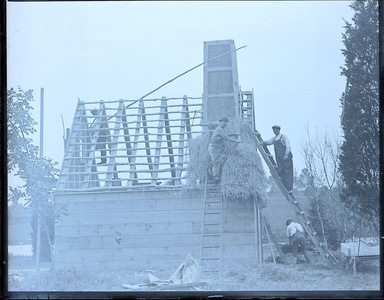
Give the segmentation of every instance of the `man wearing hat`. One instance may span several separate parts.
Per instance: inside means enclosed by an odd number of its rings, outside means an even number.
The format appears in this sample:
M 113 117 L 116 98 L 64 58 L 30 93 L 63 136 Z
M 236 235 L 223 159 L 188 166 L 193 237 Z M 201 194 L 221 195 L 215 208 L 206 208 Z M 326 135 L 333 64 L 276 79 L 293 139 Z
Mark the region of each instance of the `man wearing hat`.
M 277 166 L 277 172 L 282 181 L 283 184 L 289 193 L 292 193 L 293 189 L 293 162 L 292 160 L 293 156 L 291 150 L 290 144 L 287 136 L 280 133 L 281 126 L 275 124 L 272 128 L 275 135 L 276 136 L 266 141 L 263 141 L 263 145 L 274 145 L 274 148 Z
M 106 117 L 102 118 L 100 126 L 99 133 L 96 146 L 96 150 L 100 150 L 101 158 L 101 162 L 97 163 L 100 165 L 105 164 L 107 163 L 106 154 L 107 141 L 110 134 L 110 133 L 108 129 L 108 123 L 106 122 L 105 118 Z M 99 110 L 95 108 L 91 110 L 92 115 L 97 116 L 99 115 Z M 95 123 L 90 127 L 94 127 L 96 123 Z M 94 123 L 97 120 L 95 119 Z
M 289 218 L 286 220 L 287 232 L 287 236 L 289 239 L 289 243 L 293 248 L 292 252 L 293 256 L 297 258 L 299 245 L 300 246 L 301 245 L 303 253 L 307 262 L 307 263 L 311 263 L 311 259 L 306 247 L 306 241 L 304 233 L 304 230 L 301 224 L 293 222 L 293 218 Z
M 213 166 L 212 167 L 212 172 L 213 178 L 216 182 L 220 180 L 221 176 L 221 168 L 226 159 L 225 152 L 224 154 L 225 147 L 224 140 L 236 143 L 240 143 L 241 142 L 228 136 L 233 135 L 239 135 L 237 134 L 227 134 L 224 129 L 229 121 L 225 116 L 219 120 L 219 125 L 214 131 L 212 135 L 208 149 L 209 154 L 210 154 Z

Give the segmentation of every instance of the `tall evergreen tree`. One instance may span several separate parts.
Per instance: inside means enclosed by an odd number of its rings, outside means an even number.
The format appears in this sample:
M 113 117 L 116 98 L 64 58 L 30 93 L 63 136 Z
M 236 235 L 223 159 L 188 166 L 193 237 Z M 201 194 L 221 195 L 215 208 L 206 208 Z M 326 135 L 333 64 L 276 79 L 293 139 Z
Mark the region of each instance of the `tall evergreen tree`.
M 341 52 L 345 57 L 345 64 L 340 75 L 346 76 L 347 84 L 345 92 L 341 98 L 343 109 L 341 123 L 344 134 L 344 139 L 341 149 L 340 164 L 339 169 L 342 175 L 343 187 L 341 193 L 341 199 L 352 209 L 378 229 L 377 219 L 379 215 L 379 36 L 378 1 L 374 0 L 356 1 L 349 6 L 355 11 L 352 23 L 345 22 L 345 32 L 342 36 L 345 47 Z

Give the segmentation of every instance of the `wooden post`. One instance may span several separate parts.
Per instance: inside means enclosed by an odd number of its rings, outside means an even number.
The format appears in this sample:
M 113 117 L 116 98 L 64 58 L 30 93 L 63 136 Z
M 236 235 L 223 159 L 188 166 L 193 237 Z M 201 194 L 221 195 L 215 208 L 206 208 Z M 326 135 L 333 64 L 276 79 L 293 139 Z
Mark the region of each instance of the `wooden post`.
M 126 145 L 128 158 L 128 163 L 131 164 L 132 162 L 132 148 L 130 140 L 129 131 L 127 120 L 126 111 L 124 107 L 122 114 L 123 115 L 122 118 L 123 127 L 124 137 Z M 134 176 L 134 178 L 137 179 L 137 174 L 135 171 Z M 132 182 L 136 184 L 138 182 L 136 181 Z
M 274 253 L 270 239 L 269 234 L 266 228 L 265 220 L 262 216 L 261 214 L 261 216 L 265 230 L 265 231 L 267 235 L 268 242 L 270 247 L 272 258 L 273 258 L 273 262 L 276 264 L 275 256 Z
M 151 154 L 151 149 L 149 141 L 148 130 L 147 126 L 145 110 L 143 101 L 141 99 L 141 106 L 142 120 L 144 135 L 145 143 L 147 158 L 148 166 L 151 171 L 153 168 Z
M 105 186 L 109 186 L 108 187 L 112 186 L 112 180 L 117 178 L 116 171 L 117 170 L 116 165 L 116 158 L 119 135 L 121 125 L 122 121 L 122 112 L 124 105 L 122 101 L 119 104 L 118 113 L 117 111 L 116 118 L 115 127 L 114 129 L 113 136 L 110 147 L 110 155 L 109 162 L 106 179 Z
M 153 179 L 152 181 L 152 185 L 156 185 L 157 183 L 157 178 L 158 174 L 157 170 L 159 169 L 159 163 L 161 151 L 162 140 L 164 124 L 164 119 L 167 103 L 167 99 L 164 97 L 162 97 L 161 106 L 158 124 L 158 128 L 156 146 L 155 150 L 154 165 L 154 170 L 156 171 L 151 173 Z
M 262 255 L 261 244 L 262 246 L 261 232 L 260 219 L 259 215 L 260 215 L 258 206 L 256 204 L 255 198 L 253 202 L 254 204 L 254 225 L 255 239 L 256 263 L 258 263 L 258 264 L 262 263 Z
M 168 110 L 166 107 L 165 114 L 165 118 L 164 116 L 165 122 L 165 126 L 167 143 L 168 147 L 169 158 L 171 170 L 171 174 L 172 178 L 175 178 L 176 176 L 173 151 L 172 140 L 170 128 L 169 118 L 168 114 Z
M 263 217 L 263 218 L 266 230 L 268 231 L 269 235 L 271 238 L 279 254 L 280 258 L 283 262 L 284 264 L 288 264 L 287 263 L 286 255 L 283 253 L 281 248 L 279 244 L 278 243 L 276 236 L 273 233 L 271 229 L 269 224 L 267 222 L 264 216 Z
M 259 241 L 260 241 L 259 245 L 260 257 L 260 263 L 263 263 L 263 247 L 262 234 L 262 230 L 263 226 L 262 225 L 261 219 L 262 217 L 261 210 L 258 206 L 258 224 L 259 232 L 258 230 L 259 237 Z
M 192 137 L 191 132 L 191 128 L 190 117 L 188 105 L 188 100 L 186 96 L 184 96 L 183 102 L 183 106 L 184 104 L 184 99 L 186 104 L 185 108 L 186 114 L 185 112 L 186 123 L 185 121 L 186 126 L 187 136 L 189 140 Z M 184 106 L 182 107 L 184 108 Z
M 90 148 L 90 152 L 86 162 L 85 171 L 85 175 L 82 184 L 81 188 L 83 189 L 87 189 L 90 185 L 90 178 L 94 178 L 93 170 L 95 170 L 94 163 L 95 165 L 95 154 L 97 142 L 99 135 L 99 133 L 101 126 L 102 121 L 103 123 L 102 116 L 100 113 L 96 116 L 95 120 L 97 120 L 94 124 L 94 133 L 92 137 L 92 144 Z M 100 102 L 99 111 L 101 111 L 104 109 L 104 104 Z
M 36 270 L 39 271 L 40 256 L 40 252 L 41 236 L 41 226 L 40 222 L 41 222 L 39 214 L 39 211 L 37 211 L 37 232 L 36 249 Z
M 138 144 L 140 129 L 141 120 L 142 114 L 142 104 L 143 106 L 142 100 L 139 104 L 138 110 L 138 114 L 137 116 L 135 133 L 133 147 L 132 152 L 132 156 L 130 166 L 130 171 L 131 169 L 130 175 L 130 179 L 127 184 L 129 186 L 133 185 L 134 182 L 138 182 L 137 180 L 133 180 L 133 179 L 137 179 L 136 166 L 135 164 L 136 160 L 136 156 Z
M 105 151 L 107 154 L 107 144 L 108 146 L 108 152 L 111 153 L 110 147 L 111 139 L 108 122 L 112 117 L 108 118 L 107 117 L 105 105 L 103 103 L 102 116 L 103 116 L 101 119 L 100 129 L 103 128 L 103 130 L 108 130 L 107 141 L 106 143 L 105 141 Z M 101 126 L 103 126 L 104 123 L 106 126 L 105 128 Z
M 40 160 L 43 160 L 43 141 L 44 119 L 44 88 L 41 88 L 40 103 L 40 141 L 39 156 Z M 38 208 L 37 213 L 37 228 L 36 249 L 36 270 L 39 271 L 40 256 L 41 240 L 41 227 L 40 212 Z M 37 199 L 38 201 L 42 201 L 44 199 Z M 40 205 L 37 206 L 40 207 Z
M 187 96 L 184 96 L 183 100 L 183 104 L 181 116 L 181 120 L 179 140 L 178 159 L 178 168 L 176 173 L 176 177 L 181 177 L 182 172 L 181 168 L 183 167 L 184 139 L 185 133 L 184 135 L 186 122 L 188 105 Z M 180 185 L 182 180 L 178 179 L 175 181 L 175 185 Z
M 256 130 L 256 126 L 255 113 L 254 98 L 254 92 L 252 87 L 252 94 L 251 98 L 252 102 L 252 129 L 255 130 Z

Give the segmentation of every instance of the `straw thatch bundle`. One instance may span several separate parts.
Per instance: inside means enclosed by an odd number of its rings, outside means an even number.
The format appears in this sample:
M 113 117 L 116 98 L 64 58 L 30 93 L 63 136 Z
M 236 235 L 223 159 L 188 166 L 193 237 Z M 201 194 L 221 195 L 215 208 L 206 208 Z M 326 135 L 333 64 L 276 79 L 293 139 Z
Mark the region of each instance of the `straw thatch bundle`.
M 238 119 L 230 121 L 227 126 L 226 131 L 230 133 L 239 133 L 239 138 L 243 143 L 237 144 L 230 142 L 226 142 L 226 153 L 227 159 L 222 168 L 222 174 L 219 188 L 222 194 L 227 200 L 246 201 L 253 198 L 258 202 L 259 206 L 263 207 L 267 207 L 266 192 L 266 177 L 259 154 L 257 153 L 256 146 L 245 129 L 246 124 Z M 208 168 L 211 167 L 210 162 L 210 156 L 208 152 L 209 138 L 209 134 L 205 133 L 198 137 L 189 140 L 189 147 L 190 159 L 188 167 L 188 178 L 186 188 L 204 188 Z
M 210 136 L 208 132 L 200 135 L 194 138 L 189 139 L 188 142 L 189 153 L 188 174 L 187 181 L 185 186 L 190 189 L 204 189 L 204 184 L 207 178 L 207 169 L 211 166 L 211 162 L 210 156 L 208 152 L 208 147 L 210 140 Z

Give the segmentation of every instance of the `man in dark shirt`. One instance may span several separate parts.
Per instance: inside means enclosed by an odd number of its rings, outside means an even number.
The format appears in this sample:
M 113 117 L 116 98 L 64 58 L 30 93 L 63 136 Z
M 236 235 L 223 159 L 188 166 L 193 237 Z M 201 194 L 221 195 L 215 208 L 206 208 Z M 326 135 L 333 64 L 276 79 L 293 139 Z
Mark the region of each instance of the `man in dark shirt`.
M 212 173 L 214 181 L 219 181 L 221 177 L 221 168 L 226 159 L 225 152 L 224 154 L 225 147 L 224 140 L 236 143 L 240 143 L 240 142 L 228 136 L 233 135 L 238 135 L 236 134 L 227 134 L 224 129 L 229 121 L 228 118 L 224 117 L 219 120 L 220 123 L 214 131 L 212 135 L 210 143 L 208 149 L 213 164 L 212 169 Z

